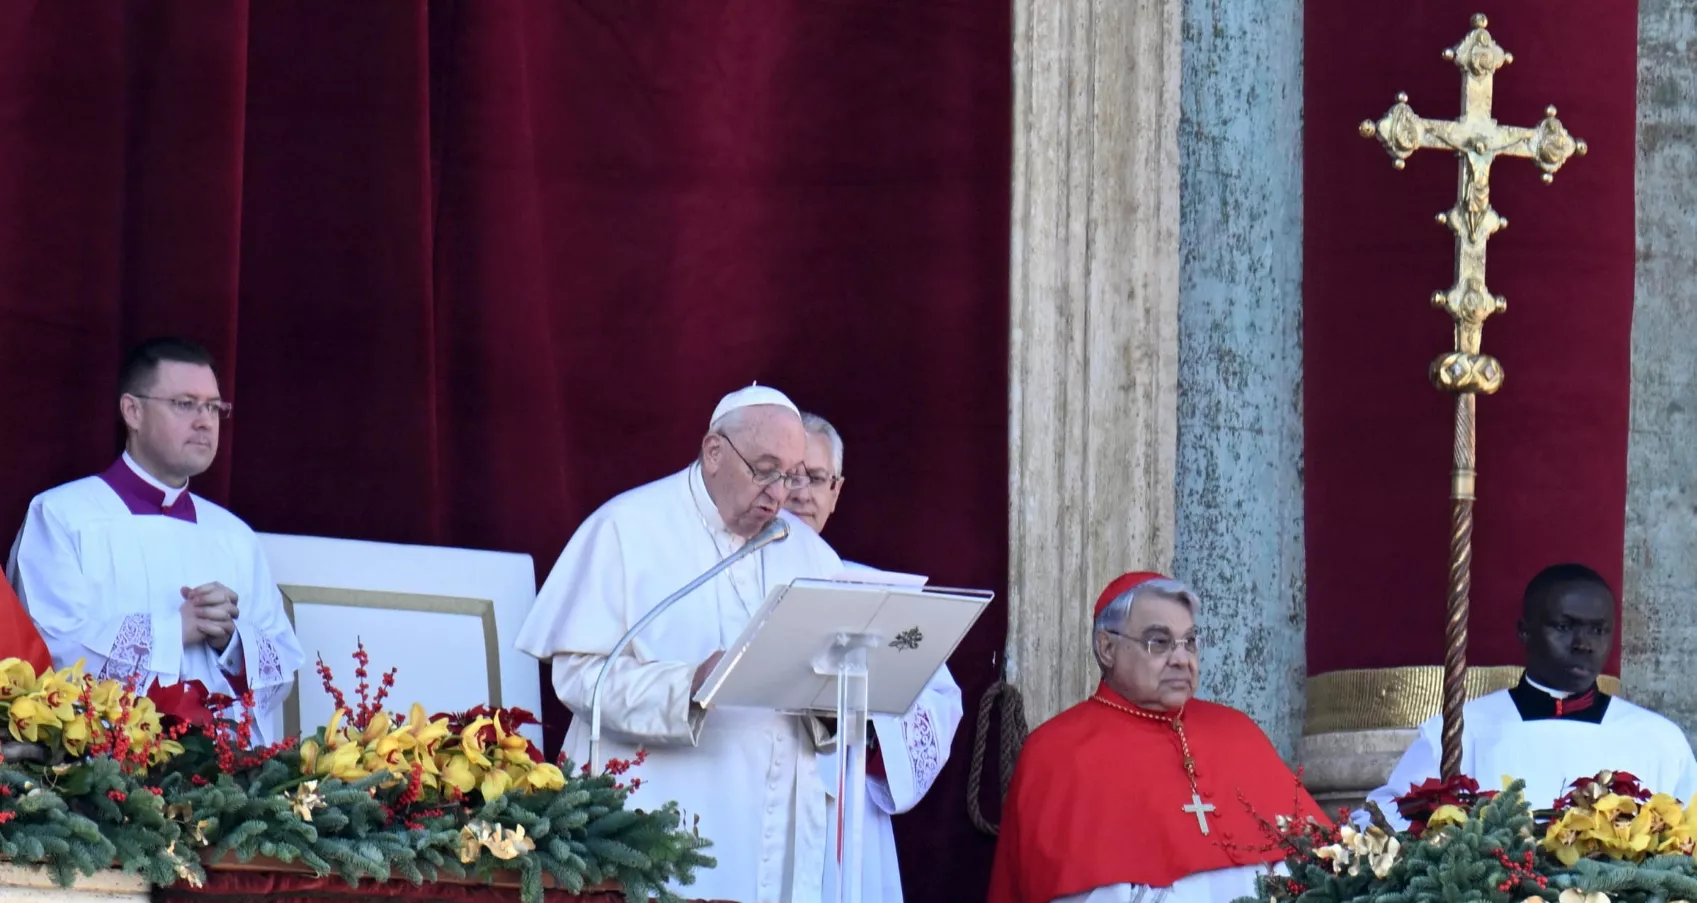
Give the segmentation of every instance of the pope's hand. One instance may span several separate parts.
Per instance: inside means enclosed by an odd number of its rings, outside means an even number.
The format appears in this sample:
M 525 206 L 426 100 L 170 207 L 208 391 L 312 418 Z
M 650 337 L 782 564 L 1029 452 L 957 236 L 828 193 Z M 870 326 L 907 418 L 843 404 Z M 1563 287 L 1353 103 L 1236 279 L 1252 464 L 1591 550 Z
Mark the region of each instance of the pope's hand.
M 724 654 L 723 650 L 715 652 L 696 668 L 691 690 L 692 695 L 700 690 L 707 677 L 712 671 Z

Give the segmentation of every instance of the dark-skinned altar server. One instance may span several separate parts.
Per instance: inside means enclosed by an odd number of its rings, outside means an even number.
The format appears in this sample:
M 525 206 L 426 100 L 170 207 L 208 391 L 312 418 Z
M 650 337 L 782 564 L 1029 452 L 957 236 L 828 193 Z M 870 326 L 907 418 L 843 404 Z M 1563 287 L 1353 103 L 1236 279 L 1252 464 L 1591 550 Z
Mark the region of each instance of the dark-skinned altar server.
M 1258 877 L 1268 873 L 1284 856 L 1267 831 L 1283 817 L 1324 819 L 1320 811 L 1253 720 L 1238 710 L 1193 698 L 1198 676 L 1197 595 L 1182 582 L 1144 572 L 1124 575 L 1108 585 L 1095 605 L 1093 650 L 1103 678 L 1095 694 L 1034 730 L 1022 749 L 1006 801 L 989 895 L 990 903 L 1099 903 L 1220 901 L 1255 895 Z
M 819 536 L 782 508 L 790 493 L 806 484 L 804 431 L 796 405 L 774 388 L 753 386 L 728 395 L 717 405 L 691 463 L 681 471 L 617 496 L 593 513 L 574 533 L 545 582 L 516 644 L 520 650 L 552 664 L 554 691 L 575 714 L 563 750 L 580 765 L 588 756 L 592 687 L 617 640 L 652 608 L 743 545 L 774 518 L 786 518 L 789 538 L 750 554 L 657 618 L 614 663 L 602 691 L 603 756 L 629 759 L 639 747 L 647 751 L 646 763 L 631 775 L 642 779 L 639 798 L 680 803 L 689 826 L 711 841 L 718 867 L 698 872 L 695 883 L 676 891 L 690 899 L 819 902 L 826 831 L 825 793 L 816 763 L 817 719 L 719 706 L 705 712 L 692 702 L 693 694 L 772 589 L 800 578 L 833 578 L 843 569 L 840 559 Z
M 217 452 L 221 425 L 232 409 L 221 395 L 211 356 L 200 345 L 168 338 L 148 341 L 130 352 L 121 370 L 118 407 L 127 435 L 124 453 L 103 472 L 50 489 L 32 500 L 7 568 L 14 587 L 50 649 L 56 667 L 65 668 L 82 659 L 89 674 L 122 681 L 134 678 L 139 689 L 183 679 L 199 680 L 212 693 L 236 696 L 252 691 L 258 744 L 280 740 L 280 707 L 294 683 L 303 655 L 256 534 L 241 518 L 188 490 L 189 481 L 210 467 Z
M 1600 691 L 1596 682 L 1613 646 L 1616 604 L 1614 593 L 1600 575 L 1585 565 L 1569 563 L 1550 566 L 1535 576 L 1524 590 L 1518 632 L 1525 656 L 1525 672 L 1517 685 L 1468 702 L 1464 707 L 1461 770 L 1487 788 L 1495 787 L 1503 775 L 1526 780 L 1525 797 L 1532 809 L 1549 808 L 1577 779 L 1593 777 L 1603 770 L 1631 772 L 1648 789 L 1689 803 L 1697 792 L 1697 762 L 1684 732 L 1666 717 Z M 1407 828 L 1393 799 L 1440 773 L 1442 715 L 1427 720 L 1383 786 L 1369 795 L 1395 828 Z

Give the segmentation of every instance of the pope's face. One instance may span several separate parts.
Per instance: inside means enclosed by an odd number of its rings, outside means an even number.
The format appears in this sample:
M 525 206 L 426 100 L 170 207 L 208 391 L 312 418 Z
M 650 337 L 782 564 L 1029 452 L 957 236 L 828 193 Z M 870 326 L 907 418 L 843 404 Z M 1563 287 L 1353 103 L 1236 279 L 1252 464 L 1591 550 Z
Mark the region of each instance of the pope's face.
M 207 411 L 206 403 L 220 401 L 218 381 L 211 367 L 165 360 L 157 366 L 152 383 L 138 394 L 120 396 L 120 412 L 131 434 L 129 449 L 133 457 L 156 477 L 172 485 L 180 485 L 211 467 L 218 448 L 220 425 L 219 415 Z M 178 409 L 194 405 L 188 414 Z
M 791 494 L 782 476 L 803 473 L 805 437 L 801 422 L 794 413 L 778 406 L 764 405 L 744 409 L 739 420 L 721 433 L 709 433 L 703 440 L 701 457 L 703 476 L 708 492 L 728 529 L 737 536 L 752 537 L 776 516 Z M 761 484 L 775 474 L 781 478 Z
M 835 509 L 842 487 L 842 477 L 835 472 L 832 466 L 831 443 L 827 437 L 818 433 L 808 432 L 806 438 L 805 467 L 810 478 L 809 485 L 790 494 L 786 507 L 813 528 L 815 532 L 822 533 L 826 523 Z
M 1194 619 L 1187 605 L 1174 598 L 1150 595 L 1139 599 L 1133 604 L 1124 625 L 1116 632 L 1098 631 L 1096 635 L 1097 653 L 1100 660 L 1109 664 L 1105 679 L 1111 688 L 1132 703 L 1154 711 L 1175 711 L 1193 696 L 1198 682 L 1198 656 L 1187 644 L 1193 645 L 1196 635 Z
M 1611 650 L 1614 630 L 1614 601 L 1608 590 L 1593 584 L 1571 584 L 1553 589 L 1541 605 L 1534 606 L 1518 625 L 1519 635 L 1525 647 L 1527 677 L 1545 687 L 1565 693 L 1583 692 L 1595 682 Z

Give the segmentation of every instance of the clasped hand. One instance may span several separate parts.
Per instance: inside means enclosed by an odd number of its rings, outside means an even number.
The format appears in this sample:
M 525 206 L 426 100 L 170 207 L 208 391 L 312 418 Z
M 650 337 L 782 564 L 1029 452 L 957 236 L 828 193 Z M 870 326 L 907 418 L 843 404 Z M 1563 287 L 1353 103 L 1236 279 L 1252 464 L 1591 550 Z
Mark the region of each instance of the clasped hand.
M 239 615 L 237 594 L 220 583 L 214 582 L 195 588 L 182 587 L 181 591 L 184 601 L 180 609 L 183 625 L 182 639 L 185 648 L 195 643 L 204 642 L 220 653 L 226 649 L 236 630 L 235 621 Z

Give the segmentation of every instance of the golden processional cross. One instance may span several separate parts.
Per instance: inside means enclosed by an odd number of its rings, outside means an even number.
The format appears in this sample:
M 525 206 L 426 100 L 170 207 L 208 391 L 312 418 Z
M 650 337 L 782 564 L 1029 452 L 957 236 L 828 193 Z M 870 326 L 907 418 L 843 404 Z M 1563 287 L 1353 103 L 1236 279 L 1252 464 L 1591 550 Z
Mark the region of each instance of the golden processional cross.
M 1489 167 L 1498 156 L 1531 158 L 1541 170 L 1546 184 L 1570 157 L 1586 153 L 1586 144 L 1573 138 L 1556 117 L 1556 108 L 1548 106 L 1544 120 L 1532 129 L 1498 124 L 1491 116 L 1494 73 L 1514 60 L 1490 36 L 1485 15 L 1474 15 L 1470 32 L 1459 45 L 1442 53 L 1463 72 L 1461 115 L 1454 121 L 1424 119 L 1413 112 L 1404 93 L 1381 120 L 1360 124 L 1362 137 L 1377 137 L 1400 171 L 1417 149 L 1451 150 L 1460 159 L 1456 205 L 1436 218 L 1455 234 L 1455 273 L 1453 286 L 1432 296 L 1432 303 L 1454 318 L 1454 349 L 1434 360 L 1429 373 L 1437 388 L 1456 395 L 1450 545 L 1443 688 L 1442 775 L 1448 779 L 1460 769 L 1475 492 L 1476 395 L 1494 393 L 1504 382 L 1501 363 L 1481 351 L 1482 327 L 1487 318 L 1506 309 L 1505 298 L 1490 293 L 1485 280 L 1487 240 L 1509 224 L 1490 206 Z

